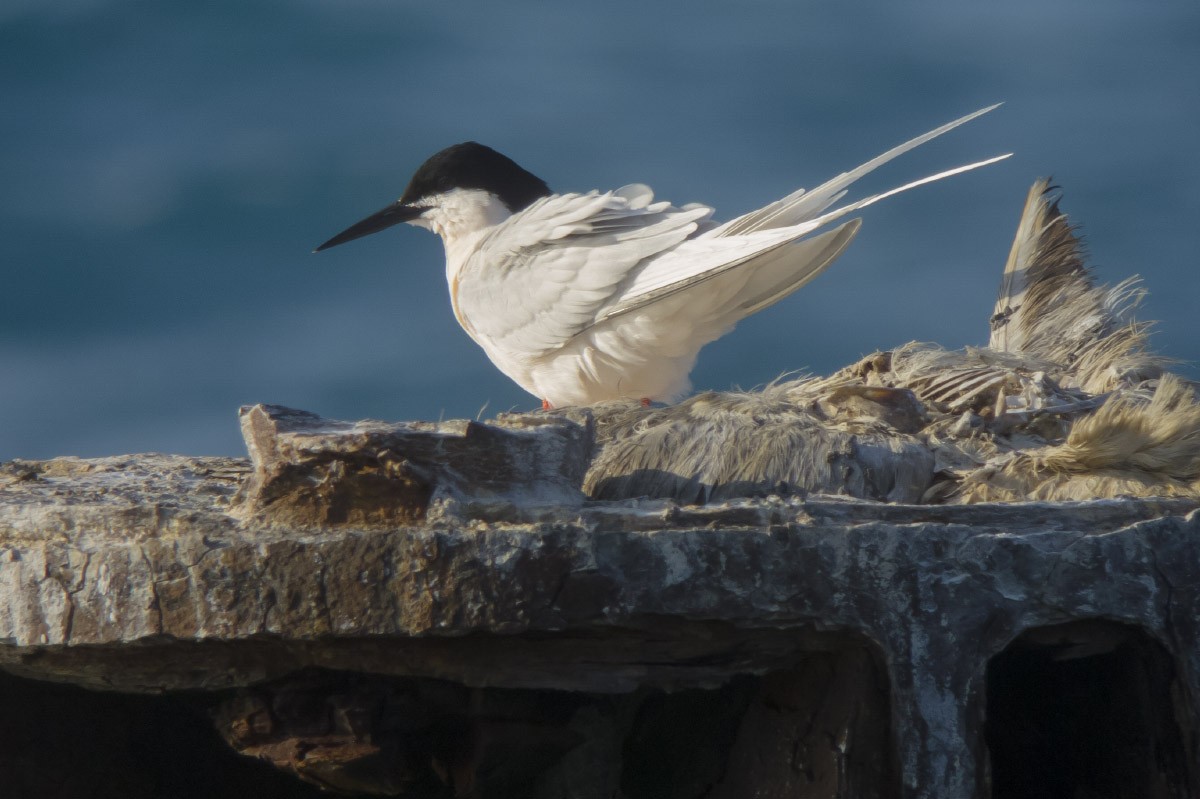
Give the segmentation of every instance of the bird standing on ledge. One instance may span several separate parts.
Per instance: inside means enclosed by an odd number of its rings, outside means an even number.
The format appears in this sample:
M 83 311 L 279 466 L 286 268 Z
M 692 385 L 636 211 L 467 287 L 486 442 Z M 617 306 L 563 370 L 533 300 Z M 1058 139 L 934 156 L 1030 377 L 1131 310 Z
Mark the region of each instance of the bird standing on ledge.
M 317 252 L 404 222 L 432 230 L 443 239 L 451 303 L 457 320 L 502 372 L 543 401 L 546 408 L 624 398 L 671 402 L 690 389 L 688 377 L 701 347 L 729 332 L 739 320 L 784 298 L 820 274 L 847 246 L 861 225 L 857 218 L 811 236 L 831 223 L 890 195 L 1007 158 L 1008 154 L 948 170 L 828 211 L 850 184 L 890 160 L 996 107 L 991 105 L 909 141 L 807 193 L 803 189 L 722 225 L 709 221 L 714 209 L 697 203 L 678 207 L 654 199 L 650 187 L 636 183 L 608 192 L 553 194 L 546 183 L 498 152 L 473 142 L 454 145 L 432 156 L 416 172 L 399 200 L 319 245 Z

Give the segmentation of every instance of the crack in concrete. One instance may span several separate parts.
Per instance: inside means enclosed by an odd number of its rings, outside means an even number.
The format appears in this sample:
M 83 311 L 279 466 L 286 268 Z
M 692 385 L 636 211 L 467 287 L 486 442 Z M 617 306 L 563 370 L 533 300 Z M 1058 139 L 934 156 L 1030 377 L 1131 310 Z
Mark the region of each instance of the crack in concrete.
M 159 581 L 156 577 L 155 569 L 144 546 L 139 546 L 138 550 L 146 567 L 149 578 L 148 585 L 154 617 L 153 626 L 156 634 L 162 635 L 164 627 L 163 615 L 158 590 Z

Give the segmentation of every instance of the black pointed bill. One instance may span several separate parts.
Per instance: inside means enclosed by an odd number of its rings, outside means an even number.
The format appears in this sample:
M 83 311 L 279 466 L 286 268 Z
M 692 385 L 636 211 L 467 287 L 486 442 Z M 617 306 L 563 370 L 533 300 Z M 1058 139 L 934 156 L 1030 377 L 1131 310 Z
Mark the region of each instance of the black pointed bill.
M 319 252 L 339 245 L 380 231 L 397 224 L 410 221 L 416 218 L 427 209 L 422 207 L 408 205 L 397 202 L 356 223 L 315 248 L 314 252 Z

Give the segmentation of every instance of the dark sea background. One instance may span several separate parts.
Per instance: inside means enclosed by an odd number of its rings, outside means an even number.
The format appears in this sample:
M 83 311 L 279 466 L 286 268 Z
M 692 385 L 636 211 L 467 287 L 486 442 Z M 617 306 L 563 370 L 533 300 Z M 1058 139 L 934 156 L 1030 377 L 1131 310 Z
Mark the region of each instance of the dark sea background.
M 501 375 L 457 326 L 447 300 L 440 241 L 406 226 L 314 256 L 314 245 L 396 198 L 423 158 L 451 143 L 474 138 L 504 152 L 563 192 L 646 182 L 665 200 L 713 204 L 723 220 L 854 166 L 896 143 L 974 109 L 1001 100 L 1007 105 L 886 167 L 855 188 L 854 197 L 971 160 L 1013 150 L 1010 161 L 902 195 L 867 210 L 859 239 L 825 276 L 704 350 L 692 378 L 697 388 L 754 387 L 792 369 L 825 374 L 869 352 L 919 338 L 952 347 L 986 343 L 994 294 L 1026 191 L 1035 178 L 1051 174 L 1064 191 L 1063 207 L 1084 229 L 1096 271 L 1105 283 L 1139 272 L 1152 293 L 1139 316 L 1162 320 L 1154 344 L 1196 378 L 1200 346 L 1200 2 L 1180 2 L 798 3 L 794 2 L 410 3 L 393 0 L 172 2 L 1 0 L 0 16 L 0 459 L 158 451 L 194 454 L 241 454 L 236 408 L 258 402 L 285 404 L 336 418 L 438 419 L 530 409 L 538 403 Z

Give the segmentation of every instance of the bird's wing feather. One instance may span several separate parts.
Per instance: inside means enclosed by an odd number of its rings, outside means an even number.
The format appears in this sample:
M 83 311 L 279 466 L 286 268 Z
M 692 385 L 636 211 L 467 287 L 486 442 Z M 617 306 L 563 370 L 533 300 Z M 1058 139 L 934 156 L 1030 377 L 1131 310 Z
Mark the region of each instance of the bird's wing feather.
M 801 288 L 822 272 L 837 259 L 853 239 L 861 226 L 861 219 L 852 219 L 832 229 L 773 250 L 747 266 L 753 273 L 732 304 L 731 315 L 736 317 L 730 321 L 740 320 L 780 300 Z M 805 269 L 796 270 L 797 262 L 805 264 Z
M 788 228 L 744 235 L 715 238 L 703 236 L 683 242 L 669 252 L 646 263 L 643 268 L 632 273 L 602 310 L 598 322 L 644 308 L 664 298 L 706 282 L 785 246 L 815 229 L 820 223 L 806 223 L 803 230 Z M 797 253 L 790 266 L 798 281 L 806 282 L 817 274 L 816 264 L 807 263 L 802 255 L 808 253 L 806 249 Z M 821 261 L 819 269 L 823 269 L 829 261 Z
M 596 322 L 598 310 L 610 301 L 616 289 L 641 262 L 674 248 L 695 233 L 699 221 L 711 215 L 711 209 L 700 206 L 680 210 L 664 202 L 654 203 L 648 187 L 633 185 L 613 192 L 555 195 L 542 199 L 494 228 L 481 242 L 463 269 L 458 288 L 458 303 L 465 308 L 475 335 L 506 351 L 526 353 L 533 358 L 559 347 Z M 495 297 L 506 297 L 505 308 L 496 308 Z

